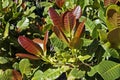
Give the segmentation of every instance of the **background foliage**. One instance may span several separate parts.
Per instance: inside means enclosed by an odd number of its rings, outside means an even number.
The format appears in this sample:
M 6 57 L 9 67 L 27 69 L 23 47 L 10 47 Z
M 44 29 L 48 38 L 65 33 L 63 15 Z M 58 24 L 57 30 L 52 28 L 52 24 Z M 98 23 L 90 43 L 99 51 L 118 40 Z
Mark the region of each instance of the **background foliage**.
M 119 80 L 120 78 L 120 26 L 120 1 L 118 0 L 61 0 L 0 0 L 0 80 L 76 80 L 74 79 L 83 80 Z

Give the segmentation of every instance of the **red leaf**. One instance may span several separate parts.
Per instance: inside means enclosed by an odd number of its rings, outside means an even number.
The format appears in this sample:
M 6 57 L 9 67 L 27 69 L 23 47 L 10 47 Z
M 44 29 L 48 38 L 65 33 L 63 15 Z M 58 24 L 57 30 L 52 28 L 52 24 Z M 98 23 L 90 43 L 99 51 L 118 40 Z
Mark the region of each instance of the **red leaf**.
M 18 71 L 14 70 L 12 72 L 13 76 L 13 80 L 22 80 L 22 76 L 21 75 Z
M 64 22 L 65 32 L 66 32 L 70 33 L 72 30 L 74 26 L 75 28 L 76 22 L 75 16 L 71 13 L 73 12 L 67 12 L 64 16 Z
M 38 39 L 40 38 L 36 38 L 32 40 L 33 42 L 37 44 L 44 50 L 43 43 L 44 45 L 44 40 Z
M 34 60 L 37 60 L 41 58 L 38 57 L 33 55 L 22 53 L 17 53 L 16 56 L 22 58 L 26 58 Z
M 64 5 L 65 1 L 66 0 L 55 0 L 57 6 L 60 8 Z
M 118 0 L 104 0 L 104 5 L 107 6 L 111 4 L 114 4 L 118 2 Z
M 74 7 L 76 8 L 72 11 L 74 16 L 75 16 L 76 19 L 79 19 L 80 18 L 82 14 L 82 10 L 80 6 L 76 6 L 78 7 Z
M 80 23 L 75 33 L 75 37 L 80 38 L 82 33 L 84 29 L 84 21 Z
M 59 31 L 61 30 L 56 27 L 53 27 L 53 31 L 54 31 L 57 37 L 67 44 L 69 44 L 69 41 L 68 40 L 62 31 Z
M 44 42 L 43 46 L 44 48 L 44 52 L 48 51 L 47 50 L 46 47 L 48 40 L 48 31 L 46 31 L 44 38 Z
M 19 44 L 27 51 L 30 53 L 35 55 L 39 57 L 41 56 L 42 53 L 43 55 L 43 50 L 40 48 L 42 47 L 40 47 L 31 40 L 23 36 L 19 36 L 18 39 Z
M 62 20 L 60 16 L 58 14 L 53 8 L 49 8 L 49 9 L 48 13 L 54 24 L 54 26 L 58 27 L 57 28 L 62 30 L 63 25 Z

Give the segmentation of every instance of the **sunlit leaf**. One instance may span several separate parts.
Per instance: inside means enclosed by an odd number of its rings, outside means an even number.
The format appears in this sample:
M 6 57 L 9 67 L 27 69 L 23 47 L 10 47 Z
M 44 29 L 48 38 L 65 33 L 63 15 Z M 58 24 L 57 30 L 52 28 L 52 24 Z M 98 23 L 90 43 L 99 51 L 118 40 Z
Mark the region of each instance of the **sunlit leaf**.
M 4 64 L 8 62 L 9 62 L 8 58 L 4 57 L 0 57 L 0 64 Z
M 20 53 L 16 53 L 16 56 L 22 58 L 26 58 L 34 60 L 37 60 L 41 58 L 38 57 L 30 54 Z
M 70 79 L 74 80 L 75 79 L 79 79 L 83 77 L 84 75 L 85 77 L 85 71 L 78 70 L 77 68 L 73 68 L 68 76 L 68 80 Z
M 98 73 L 102 76 L 104 80 L 114 80 L 120 77 L 120 71 L 119 73 L 120 69 L 120 64 L 112 61 L 103 61 L 99 64 L 97 70 L 98 68 Z
M 120 27 L 120 7 L 116 5 L 111 5 L 107 8 L 106 13 L 106 23 L 109 30 L 111 30 L 117 27 Z
M 62 30 L 63 24 L 61 18 L 57 12 L 51 7 L 50 6 L 48 13 L 54 24 L 54 26 L 58 27 L 57 28 Z
M 110 42 L 112 47 L 117 48 L 119 48 L 120 50 L 120 28 L 116 28 L 114 29 L 108 33 L 107 38 L 109 42 Z
M 76 32 L 75 33 L 75 37 L 80 38 L 84 29 L 84 22 L 85 21 L 81 22 L 77 28 Z
M 43 72 L 39 70 L 37 71 L 36 71 L 32 79 L 33 80 L 41 80 L 42 76 L 43 76 Z
M 43 46 L 44 48 L 44 52 L 46 52 L 47 51 L 46 46 L 48 41 L 48 37 L 49 37 L 48 31 L 46 31 L 44 38 L 44 42 Z
M 23 30 L 27 29 L 29 26 L 29 19 L 25 17 L 23 17 L 22 20 L 20 20 L 17 24 L 18 31 L 21 32 Z
M 77 20 L 78 19 L 80 18 L 82 14 L 82 10 L 80 6 L 79 6 L 75 7 L 75 9 L 73 10 L 73 14 Z
M 71 13 L 73 12 L 67 12 L 64 16 L 64 31 L 69 34 L 70 34 L 72 30 L 75 26 L 76 25 L 76 21 L 75 16 Z
M 40 47 L 31 40 L 23 36 L 19 36 L 18 39 L 19 44 L 26 50 L 30 53 L 39 57 L 43 54 L 43 50 L 40 48 L 42 47 Z
M 19 69 L 22 75 L 23 78 L 24 73 L 26 75 L 30 75 L 31 71 L 31 65 L 29 60 L 27 59 L 22 59 L 19 63 Z
M 64 5 L 65 1 L 66 0 L 55 0 L 56 5 L 60 8 Z
M 7 23 L 5 29 L 3 38 L 4 38 L 8 37 L 9 33 L 9 29 L 10 25 L 11 24 Z
M 12 71 L 13 77 L 14 79 L 12 80 L 22 80 L 22 76 L 21 75 L 18 71 L 14 70 Z

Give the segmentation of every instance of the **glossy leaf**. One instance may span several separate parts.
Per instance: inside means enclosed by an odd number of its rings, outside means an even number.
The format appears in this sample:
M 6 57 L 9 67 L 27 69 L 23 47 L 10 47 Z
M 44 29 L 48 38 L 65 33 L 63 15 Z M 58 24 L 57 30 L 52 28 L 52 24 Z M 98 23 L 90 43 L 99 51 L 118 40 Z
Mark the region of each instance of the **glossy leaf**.
M 50 6 L 48 13 L 54 24 L 54 26 L 58 27 L 57 28 L 62 30 L 63 24 L 61 18 L 57 12 L 51 7 Z
M 16 56 L 22 58 L 26 58 L 34 60 L 39 60 L 40 58 L 36 56 L 28 54 L 22 53 L 16 53 Z
M 106 13 L 106 23 L 109 30 L 111 30 L 117 27 L 120 27 L 120 10 L 119 12 L 120 8 L 120 7 L 116 5 L 111 5 L 107 8 Z
M 43 49 L 45 48 L 43 46 L 44 42 L 44 41 L 39 38 L 34 38 L 32 41 L 37 44 Z
M 84 29 L 84 22 L 85 21 L 81 22 L 77 28 L 76 33 L 75 31 L 75 36 L 73 37 L 80 38 Z
M 22 76 L 21 75 L 18 71 L 14 70 L 12 71 L 13 77 L 14 79 L 12 80 L 22 80 Z
M 30 53 L 39 57 L 43 54 L 43 52 L 41 48 L 42 47 L 40 47 L 31 40 L 23 36 L 19 36 L 18 39 L 19 44 L 27 51 Z
M 41 80 L 42 76 L 43 76 L 43 72 L 41 70 L 37 70 L 39 71 L 36 71 L 32 79 L 33 80 Z
M 114 29 L 108 33 L 107 38 L 109 42 L 110 42 L 112 47 L 115 48 L 119 48 L 120 50 L 120 28 L 116 28 Z
M 19 69 L 22 75 L 23 78 L 23 75 L 30 75 L 31 71 L 31 65 L 29 60 L 27 59 L 22 59 L 19 63 Z
M 66 0 L 55 0 L 56 5 L 60 8 L 64 5 L 65 1 Z
M 79 19 L 80 18 L 82 14 L 82 10 L 80 6 L 76 6 L 78 7 L 74 7 L 76 8 L 72 11 L 74 16 L 75 16 L 76 19 Z
M 71 13 L 73 12 L 68 12 L 64 15 L 63 19 L 64 17 L 64 30 L 65 32 L 70 34 L 72 30 L 75 26 L 76 25 L 76 21 L 75 16 Z

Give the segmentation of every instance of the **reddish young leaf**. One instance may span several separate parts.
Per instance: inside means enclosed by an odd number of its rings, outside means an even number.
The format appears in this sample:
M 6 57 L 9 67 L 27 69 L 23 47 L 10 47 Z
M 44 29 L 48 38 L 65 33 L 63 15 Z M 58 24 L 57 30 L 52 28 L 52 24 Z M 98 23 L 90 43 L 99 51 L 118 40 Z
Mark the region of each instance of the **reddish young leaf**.
M 43 54 L 43 51 L 41 47 L 40 47 L 31 40 L 23 36 L 19 36 L 18 39 L 19 44 L 27 51 L 30 53 L 35 55 L 39 57 Z
M 80 18 L 82 14 L 82 10 L 80 6 L 76 6 L 78 7 L 74 7 L 76 8 L 72 11 L 74 16 L 75 16 L 76 19 L 79 19 Z
M 13 80 L 22 80 L 22 76 L 21 75 L 18 71 L 14 70 L 12 72 L 13 76 Z
M 55 0 L 56 5 L 60 8 L 64 5 L 65 1 L 66 0 Z
M 53 27 L 53 31 L 54 31 L 57 37 L 67 44 L 69 44 L 69 41 L 68 40 L 62 31 L 56 27 Z
M 41 58 L 33 55 L 22 53 L 16 53 L 16 56 L 22 58 L 27 58 L 33 60 L 37 60 Z
M 73 12 L 67 12 L 64 16 L 64 28 L 65 30 L 63 31 L 70 33 L 72 30 L 74 26 L 75 28 L 76 22 L 75 16 L 71 13 Z
M 52 8 L 49 8 L 49 9 L 48 13 L 54 24 L 54 26 L 59 27 L 57 28 L 62 30 L 62 26 L 63 26 L 62 20 L 58 13 Z
M 111 4 L 114 4 L 118 2 L 118 0 L 104 0 L 104 5 L 107 6 Z
M 40 38 L 36 38 L 32 40 L 33 42 L 37 44 L 44 50 L 43 43 L 44 45 L 44 40 L 38 39 Z
M 75 36 L 74 37 L 80 38 L 84 29 L 84 21 L 80 23 L 75 33 Z
M 43 46 L 44 48 L 44 52 L 48 51 L 47 50 L 46 47 L 48 40 L 48 34 L 49 36 L 48 31 L 46 31 L 44 38 L 44 42 Z

